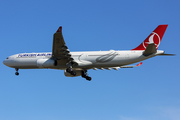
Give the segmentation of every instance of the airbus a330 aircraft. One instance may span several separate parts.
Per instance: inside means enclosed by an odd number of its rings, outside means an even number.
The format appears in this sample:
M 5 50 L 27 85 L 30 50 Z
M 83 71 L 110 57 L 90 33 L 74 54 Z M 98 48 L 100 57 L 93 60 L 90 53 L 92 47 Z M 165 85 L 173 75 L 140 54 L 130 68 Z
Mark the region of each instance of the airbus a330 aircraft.
M 139 46 L 131 50 L 125 51 L 116 51 L 112 50 L 108 51 L 98 51 L 74 52 L 70 52 L 64 41 L 62 33 L 62 27 L 60 26 L 56 33 L 55 33 L 53 37 L 53 41 L 52 52 L 42 53 L 21 53 L 10 56 L 6 58 L 3 62 L 3 64 L 9 67 L 15 68 L 16 72 L 15 75 L 19 75 L 18 70 L 21 69 L 47 69 L 47 68 L 64 70 L 64 72 L 65 76 L 70 77 L 81 76 L 87 80 L 91 81 L 91 77 L 88 76 L 87 71 L 87 70 L 92 69 L 96 70 L 99 69 L 103 70 L 104 69 L 110 70 L 112 69 L 117 70 L 120 68 L 131 68 L 139 66 L 143 63 L 142 62 L 134 66 L 125 66 L 127 65 L 141 61 L 158 55 L 174 55 L 172 54 L 166 54 L 161 50 L 157 50 L 168 25 L 159 25 Z

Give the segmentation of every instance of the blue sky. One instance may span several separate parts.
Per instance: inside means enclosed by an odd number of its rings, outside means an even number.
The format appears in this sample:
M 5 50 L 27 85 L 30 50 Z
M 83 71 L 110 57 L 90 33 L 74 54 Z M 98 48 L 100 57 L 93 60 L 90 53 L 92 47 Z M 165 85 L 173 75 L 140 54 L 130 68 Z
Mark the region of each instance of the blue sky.
M 7 1 L 1 1 L 0 8 L 0 15 L 1 25 L 0 29 L 1 53 L 0 58 L 2 62 L 6 57 L 17 53 L 32 52 L 50 52 L 52 49 L 52 38 L 59 26 L 63 26 L 63 33 L 65 41 L 71 51 L 87 51 L 112 50 L 127 50 L 132 49 L 139 45 L 159 24 L 167 24 L 169 25 L 158 49 L 164 50 L 168 53 L 173 53 L 178 55 L 172 57 L 164 56 L 152 58 L 144 61 L 141 67 L 130 69 L 120 69 L 119 71 L 97 70 L 99 71 L 89 70 L 88 72 L 92 79 L 91 83 L 80 77 L 70 78 L 64 76 L 64 72 L 59 70 L 19 70 L 20 76 L 14 76 L 15 70 L 0 64 L 1 71 L 0 88 L 0 119 L 5 120 L 63 120 L 132 120 L 180 120 L 180 97 L 179 56 L 179 52 L 180 12 L 180 1 L 160 0 L 143 1 L 141 0 L 132 1 L 128 0 L 124 1 L 114 0 L 85 0 L 68 0 L 64 1 L 58 0 L 41 0 L 37 1 L 33 0 L 29 1 L 19 0 L 9 0 Z

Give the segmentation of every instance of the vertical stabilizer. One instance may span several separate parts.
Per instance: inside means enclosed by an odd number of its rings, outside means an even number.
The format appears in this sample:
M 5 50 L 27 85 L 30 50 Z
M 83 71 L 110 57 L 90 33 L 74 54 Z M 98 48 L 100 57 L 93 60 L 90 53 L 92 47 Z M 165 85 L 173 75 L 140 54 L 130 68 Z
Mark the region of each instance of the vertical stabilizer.
M 159 25 L 145 40 L 137 47 L 131 50 L 145 50 L 148 45 L 154 43 L 156 48 L 156 50 L 157 50 L 159 46 L 163 36 L 165 32 L 168 25 Z

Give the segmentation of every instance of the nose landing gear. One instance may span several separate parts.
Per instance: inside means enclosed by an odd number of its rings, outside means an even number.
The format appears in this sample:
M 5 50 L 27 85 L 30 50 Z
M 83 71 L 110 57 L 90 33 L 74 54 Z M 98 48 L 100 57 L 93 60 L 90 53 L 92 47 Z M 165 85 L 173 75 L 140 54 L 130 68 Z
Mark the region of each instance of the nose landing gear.
M 16 68 L 14 69 L 16 70 L 15 75 L 17 75 L 18 77 L 19 74 L 18 70 L 20 69 Z

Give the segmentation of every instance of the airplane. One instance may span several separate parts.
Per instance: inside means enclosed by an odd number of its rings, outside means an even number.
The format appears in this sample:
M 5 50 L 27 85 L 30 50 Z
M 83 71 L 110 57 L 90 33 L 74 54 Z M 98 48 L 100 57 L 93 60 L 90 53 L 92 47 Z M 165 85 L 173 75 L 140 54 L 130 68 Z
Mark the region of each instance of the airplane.
M 131 68 L 141 66 L 142 62 L 138 64 L 133 66 L 129 66 L 129 64 L 131 64 L 145 60 L 149 58 L 161 55 L 175 55 L 173 54 L 167 54 L 162 50 L 157 50 L 159 46 L 163 36 L 166 30 L 168 25 L 166 24 L 164 25 L 160 25 L 136 48 L 129 50 L 117 51 L 113 50 L 107 51 L 94 51 L 74 52 L 70 52 L 70 51 L 66 45 L 62 33 L 62 27 L 61 25 L 53 36 L 53 41 L 52 52 L 34 53 L 21 53 L 10 56 L 6 58 L 3 62 L 3 64 L 16 70 L 15 75 L 19 75 L 18 69 L 23 69 L 55 69 L 64 70 L 64 75 L 68 77 L 72 77 L 81 76 L 86 79 L 86 80 L 91 81 L 92 78 L 88 76 L 87 71 L 88 70 L 92 69 L 96 70 L 98 69 L 102 70 L 106 69 L 109 70 L 113 70 L 111 69 L 117 70 L 121 68 Z

